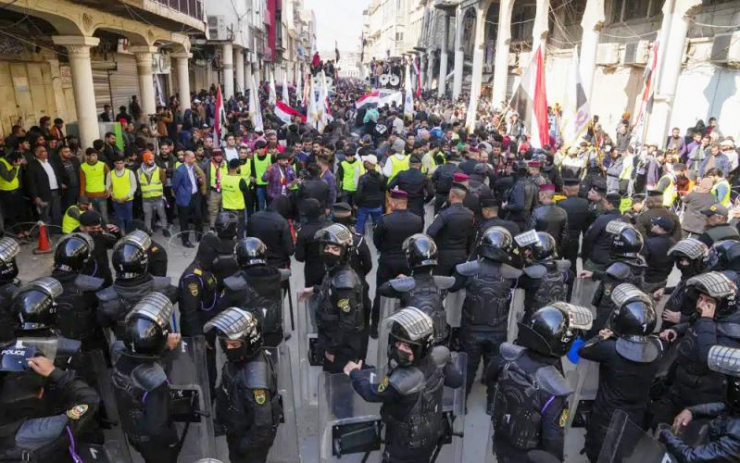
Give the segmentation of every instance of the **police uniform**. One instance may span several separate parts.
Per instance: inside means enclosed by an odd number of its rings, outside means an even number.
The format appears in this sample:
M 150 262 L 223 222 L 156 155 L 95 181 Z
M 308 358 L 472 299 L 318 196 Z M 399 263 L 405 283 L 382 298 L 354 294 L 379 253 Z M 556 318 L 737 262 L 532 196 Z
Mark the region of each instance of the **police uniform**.
M 506 219 L 513 221 L 523 230 L 527 229 L 529 218 L 538 200 L 537 195 L 538 191 L 538 187 L 526 174 L 518 177 L 513 186 L 507 195 L 505 212 L 507 212 Z
M 562 257 L 570 261 L 575 269 L 578 254 L 581 235 L 585 233 L 589 226 L 591 217 L 588 200 L 575 196 L 570 196 L 564 200 L 558 202 L 557 205 L 565 211 L 567 216 L 568 230 L 568 234 L 569 238 L 568 242 L 561 246 Z M 566 184 L 572 183 L 569 179 Z
M 408 193 L 408 210 L 421 217 L 423 225 L 425 214 L 424 205 L 434 197 L 434 192 L 431 184 L 428 179 L 419 169 L 411 168 L 398 173 L 388 185 L 389 191 L 396 187 Z M 412 163 L 421 163 L 414 155 L 412 158 Z
M 536 206 L 533 210 L 529 220 L 529 229 L 546 232 L 552 236 L 558 244 L 559 255 L 562 255 L 562 251 L 567 248 L 569 240 L 569 234 L 570 228 L 568 224 L 568 215 L 566 211 L 558 205 L 554 204 Z M 554 190 L 554 185 L 541 185 L 540 191 Z
M 624 220 L 617 209 L 601 214 L 590 226 L 583 237 L 581 254 L 583 261 L 584 269 L 603 270 L 611 261 L 609 257 L 612 236 L 606 232 L 606 227 L 609 222 L 617 219 Z M 585 264 L 589 262 L 588 266 Z
M 466 261 L 475 235 L 474 225 L 475 221 L 473 212 L 465 207 L 462 203 L 456 203 L 439 212 L 427 230 L 427 234 L 435 240 L 440 251 L 439 263 L 435 269 L 434 275 L 449 276 L 453 274 L 455 266 Z M 455 188 L 464 187 L 455 185 Z
M 446 163 L 438 167 L 434 172 L 431 179 L 435 189 L 435 196 L 434 211 L 436 215 L 439 212 L 446 201 L 450 190 L 454 181 L 454 174 L 462 172 L 459 168 L 457 162 L 453 162 L 451 158 Z

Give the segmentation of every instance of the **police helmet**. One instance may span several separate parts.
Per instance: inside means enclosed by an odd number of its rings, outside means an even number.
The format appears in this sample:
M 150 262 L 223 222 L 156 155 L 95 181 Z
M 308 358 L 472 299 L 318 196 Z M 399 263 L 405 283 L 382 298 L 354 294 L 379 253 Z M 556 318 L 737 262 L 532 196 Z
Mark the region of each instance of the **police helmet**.
M 18 243 L 13 239 L 9 237 L 0 238 L 0 281 L 7 282 L 11 281 L 17 277 L 19 271 L 16 262 L 16 257 L 20 250 Z
M 55 299 L 63 293 L 63 287 L 56 279 L 49 277 L 43 277 L 33 281 L 22 287 L 14 294 L 11 305 L 11 311 L 15 316 L 18 323 L 18 328 L 22 331 L 30 331 L 41 330 L 51 328 L 56 324 L 56 314 Z
M 712 370 L 724 374 L 728 376 L 728 385 L 726 403 L 736 415 L 740 410 L 740 349 L 718 345 L 716 345 L 710 348 L 707 359 L 708 366 Z
M 616 307 L 611 316 L 610 327 L 615 334 L 620 337 L 641 337 L 650 335 L 656 327 L 657 321 L 657 316 L 653 304 L 652 299 L 632 284 L 625 283 L 619 285 L 612 291 L 611 298 Z
M 686 280 L 687 294 L 686 296 L 689 301 L 697 301 L 700 293 L 710 297 L 716 301 L 715 314 L 715 319 L 723 317 L 730 314 L 736 310 L 736 302 L 737 286 L 735 282 L 722 272 L 712 271 L 695 276 Z
M 232 239 L 237 236 L 238 226 L 238 216 L 232 212 L 222 211 L 217 214 L 215 225 L 215 230 L 218 237 L 224 239 Z
M 713 244 L 709 250 L 706 259 L 706 268 L 710 271 L 737 270 L 740 263 L 740 242 L 733 240 L 723 240 Z
M 234 252 L 237 262 L 240 268 L 246 268 L 258 265 L 266 265 L 266 255 L 267 247 L 259 238 L 249 237 L 238 241 L 235 247 Z
M 217 338 L 221 341 L 223 351 L 238 359 L 246 359 L 251 357 L 260 350 L 263 344 L 263 339 L 260 326 L 257 318 L 251 313 L 235 307 L 231 307 L 217 315 L 204 325 L 204 333 L 214 330 Z M 227 349 L 225 345 L 225 341 L 241 341 L 243 345 L 238 349 Z
M 130 354 L 149 357 L 158 357 L 165 351 L 168 336 L 171 331 L 170 321 L 174 310 L 173 306 L 168 297 L 161 293 L 155 292 L 144 297 L 125 317 L 124 324 L 123 343 Z
M 587 308 L 561 302 L 556 302 L 543 307 L 536 311 L 527 324 L 517 323 L 520 329 L 516 343 L 546 356 L 559 357 L 565 355 L 576 338 L 579 330 L 587 330 L 591 328 L 593 317 L 592 312 Z
M 94 248 L 94 243 L 92 239 L 89 235 L 82 233 L 72 233 L 63 236 L 58 243 L 54 252 L 54 267 L 63 271 L 77 273 L 81 272 L 92 256 Z
M 703 272 L 705 268 L 705 261 L 708 251 L 707 245 L 697 239 L 691 238 L 687 238 L 680 241 L 668 250 L 668 256 L 672 257 L 675 264 L 681 272 L 683 276 L 687 278 Z M 688 259 L 688 265 L 681 262 Z
M 333 224 L 316 232 L 315 239 L 321 246 L 321 254 L 323 257 L 326 253 L 325 249 L 326 245 L 334 245 L 341 248 L 340 261 L 345 262 L 348 260 L 353 248 L 353 243 L 351 231 L 346 226 L 339 224 Z
M 502 227 L 493 226 L 486 229 L 478 245 L 477 250 L 479 256 L 491 260 L 502 263 L 510 263 L 512 260 L 511 253 L 513 245 L 513 239 L 509 231 Z
M 606 232 L 614 235 L 612 239 L 610 250 L 612 257 L 633 259 L 638 257 L 645 241 L 639 231 L 630 224 L 617 220 L 613 220 L 607 224 Z
M 418 268 L 436 266 L 438 262 L 438 250 L 435 241 L 427 235 L 421 233 L 417 233 L 407 238 L 404 242 L 402 247 L 405 253 L 407 262 L 409 266 L 412 270 Z
M 112 264 L 118 278 L 125 279 L 131 279 L 145 275 L 148 270 L 148 250 L 152 244 L 150 236 L 143 231 L 137 230 L 125 236 L 117 242 L 114 248 L 112 256 Z
M 433 336 L 433 321 L 430 316 L 419 309 L 414 307 L 406 307 L 387 318 L 385 322 L 389 327 L 388 354 L 389 361 L 401 366 L 408 366 L 419 363 L 427 354 L 432 346 Z M 397 341 L 406 344 L 413 353 L 413 359 L 396 345 Z
M 557 245 L 554 238 L 549 233 L 530 230 L 515 236 L 514 239 L 523 255 L 525 263 L 530 264 L 536 262 L 540 262 L 548 259 L 557 257 Z

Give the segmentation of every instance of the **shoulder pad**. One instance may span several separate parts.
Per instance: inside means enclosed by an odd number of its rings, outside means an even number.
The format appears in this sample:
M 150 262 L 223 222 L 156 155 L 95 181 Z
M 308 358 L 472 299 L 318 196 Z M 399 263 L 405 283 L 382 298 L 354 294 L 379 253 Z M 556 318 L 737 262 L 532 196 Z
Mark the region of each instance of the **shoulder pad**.
M 451 361 L 451 354 L 449 348 L 440 344 L 439 346 L 435 346 L 431 352 L 431 358 L 436 366 L 439 368 L 443 367 Z
M 115 366 L 120 358 L 125 354 L 126 350 L 122 340 L 116 340 L 111 344 L 110 349 L 111 364 Z
M 80 289 L 84 291 L 98 291 L 103 288 L 104 280 L 99 278 L 94 277 L 80 274 L 75 279 L 75 285 Z
M 118 298 L 118 294 L 114 287 L 112 286 L 109 287 L 97 292 L 96 295 L 100 301 L 105 302 L 109 302 L 114 300 Z
M 533 265 L 529 266 L 522 269 L 524 274 L 528 276 L 533 279 L 540 279 L 547 274 L 547 269 L 545 266 L 538 264 Z
M 467 276 L 473 276 L 477 275 L 480 271 L 481 266 L 479 260 L 475 260 L 459 264 L 456 266 L 456 270 L 460 275 Z
M 720 322 L 717 326 L 718 331 L 725 336 L 734 339 L 740 339 L 740 324 L 732 322 Z
M 519 278 L 523 274 L 522 270 L 518 269 L 507 264 L 501 264 L 500 267 L 501 276 L 506 279 L 514 279 Z
M 66 414 L 28 419 L 23 422 L 18 429 L 15 435 L 15 443 L 18 448 L 32 449 L 52 443 L 64 432 L 68 422 L 68 418 Z
M 334 275 L 332 279 L 332 286 L 337 289 L 353 289 L 359 282 L 357 277 L 354 271 L 346 270 L 348 271 L 341 271 Z
M 145 390 L 150 391 L 158 387 L 167 381 L 167 376 L 163 368 L 159 363 L 154 362 L 152 363 L 142 364 L 133 369 L 132 376 L 136 383 Z
M 571 268 L 571 262 L 568 260 L 557 260 L 556 262 L 555 260 L 557 270 L 561 272 L 565 272 Z
M 610 276 L 617 279 L 622 280 L 628 278 L 631 273 L 631 268 L 627 264 L 620 262 L 614 262 L 606 269 L 606 273 Z
M 500 345 L 499 352 L 503 359 L 507 361 L 513 361 L 520 357 L 526 350 L 525 347 L 506 342 L 505 342 Z
M 280 281 L 285 281 L 289 279 L 291 275 L 291 270 L 289 269 L 279 269 L 280 277 Z
M 412 291 L 415 287 L 415 279 L 412 277 L 404 277 L 402 278 L 398 278 L 390 280 L 389 283 L 392 288 L 393 289 L 398 292 L 403 292 L 401 293 Z
M 419 369 L 415 367 L 407 367 L 405 368 L 398 368 L 393 371 L 389 377 L 389 383 L 403 396 L 418 392 L 425 386 L 425 377 L 423 372 Z
M 439 289 L 446 290 L 452 287 L 455 283 L 455 278 L 447 276 L 434 276 L 434 280 L 435 284 Z
M 156 291 L 168 288 L 171 284 L 171 278 L 169 277 L 160 277 L 154 276 L 153 279 L 153 287 L 155 291 Z
M 246 289 L 247 283 L 245 279 L 240 275 L 236 275 L 238 276 L 233 276 L 225 278 L 223 283 L 226 288 L 233 290 L 241 290 Z
M 567 396 L 571 394 L 572 390 L 567 384 L 564 377 L 562 375 L 554 366 L 546 366 L 538 369 L 535 374 L 535 378 L 541 389 L 554 396 Z
M 269 389 L 269 373 L 267 363 L 262 361 L 255 361 L 247 364 L 244 369 L 244 374 L 246 375 L 245 382 L 246 387 L 250 389 Z

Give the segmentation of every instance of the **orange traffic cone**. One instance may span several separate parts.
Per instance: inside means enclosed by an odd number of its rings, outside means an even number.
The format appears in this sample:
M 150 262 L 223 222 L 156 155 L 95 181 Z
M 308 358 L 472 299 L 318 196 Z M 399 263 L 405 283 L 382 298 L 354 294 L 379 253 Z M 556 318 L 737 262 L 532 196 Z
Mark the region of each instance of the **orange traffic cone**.
M 34 250 L 34 254 L 42 254 L 51 253 L 52 251 L 50 239 L 47 230 L 46 226 L 41 220 L 38 224 L 39 235 L 38 248 Z

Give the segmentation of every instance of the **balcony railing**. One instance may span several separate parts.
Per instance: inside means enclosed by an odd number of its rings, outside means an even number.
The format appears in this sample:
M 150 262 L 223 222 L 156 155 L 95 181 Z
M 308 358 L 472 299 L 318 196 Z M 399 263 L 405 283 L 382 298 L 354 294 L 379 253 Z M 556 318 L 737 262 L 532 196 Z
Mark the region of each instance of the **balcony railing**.
M 152 0 L 158 3 L 167 6 L 179 12 L 187 15 L 199 20 L 204 20 L 204 10 L 203 6 L 204 0 Z

